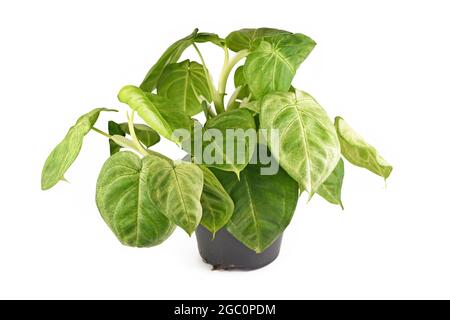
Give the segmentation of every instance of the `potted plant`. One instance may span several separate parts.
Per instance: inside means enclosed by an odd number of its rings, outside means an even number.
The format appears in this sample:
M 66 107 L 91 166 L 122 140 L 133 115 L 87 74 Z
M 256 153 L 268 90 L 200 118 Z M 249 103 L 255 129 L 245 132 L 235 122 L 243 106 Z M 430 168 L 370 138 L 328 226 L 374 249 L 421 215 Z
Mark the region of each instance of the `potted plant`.
M 116 236 L 124 245 L 136 247 L 150 247 L 160 244 L 169 237 L 177 226 L 183 229 L 190 235 L 196 232 L 200 254 L 205 261 L 220 269 L 255 269 L 268 264 L 278 256 L 282 233 L 291 221 L 301 192 L 307 192 L 310 198 L 316 194 L 333 204 L 342 206 L 341 191 L 344 173 L 344 158 L 354 165 L 365 168 L 386 179 L 393 168 L 339 116 L 333 123 L 326 112 L 310 94 L 295 89 L 291 84 L 297 69 L 314 48 L 315 42 L 305 35 L 275 29 L 262 28 L 233 31 L 224 40 L 215 34 L 194 32 L 170 46 L 148 72 L 140 86 L 125 86 L 118 94 L 118 99 L 132 109 L 125 123 L 108 122 L 108 133 L 93 126 L 101 113 L 116 110 L 97 108 L 81 116 L 63 139 L 50 154 L 43 167 L 41 185 L 43 190 L 49 189 L 59 182 L 79 154 L 85 135 L 92 130 L 108 138 L 111 157 L 104 163 L 98 178 L 96 190 L 96 203 L 102 217 Z M 224 64 L 216 86 L 197 44 L 207 42 L 224 49 Z M 188 152 L 183 160 L 171 159 L 149 148 L 160 141 L 161 136 Z M 198 61 L 180 59 L 183 51 L 192 45 L 198 54 Z M 233 70 L 235 90 L 232 94 L 226 94 L 226 86 Z M 146 124 L 134 123 L 135 114 L 139 115 Z

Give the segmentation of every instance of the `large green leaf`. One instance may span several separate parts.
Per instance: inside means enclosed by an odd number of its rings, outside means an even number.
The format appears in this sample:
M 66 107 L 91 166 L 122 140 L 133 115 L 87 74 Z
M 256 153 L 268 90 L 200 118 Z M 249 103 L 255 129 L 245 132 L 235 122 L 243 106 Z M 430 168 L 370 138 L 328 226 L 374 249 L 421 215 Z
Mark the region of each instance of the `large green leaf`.
M 207 79 L 202 65 L 188 60 L 182 62 L 168 65 L 160 79 L 157 86 L 158 95 L 168 98 L 181 108 L 182 112 L 190 116 L 196 115 L 202 111 L 201 96 L 209 102 L 211 101 L 211 97 Z
M 243 170 L 251 158 L 255 148 L 256 141 L 252 141 L 248 136 L 255 132 L 255 123 L 250 111 L 243 109 L 237 109 L 220 114 L 206 122 L 204 128 L 204 140 L 205 140 L 205 133 L 211 133 L 211 141 L 205 141 L 203 145 L 203 162 L 209 167 L 214 167 L 226 171 L 231 171 L 238 175 L 241 170 Z M 205 159 L 205 155 L 213 157 L 217 161 L 211 163 Z M 223 139 L 217 139 L 213 135 L 216 129 Z M 235 134 L 231 142 L 227 135 L 227 131 Z M 231 150 L 227 150 L 227 145 L 232 146 Z
M 273 148 L 272 139 L 268 139 L 270 147 L 284 169 L 312 196 L 335 168 L 340 158 L 339 141 L 332 122 L 324 110 L 309 94 L 299 91 L 294 92 L 279 92 L 266 95 L 262 102 L 260 118 L 261 128 L 268 129 L 270 134 L 272 129 L 279 129 L 279 155 Z
M 184 129 L 189 131 L 191 128 L 191 122 L 190 118 L 181 112 L 179 110 L 175 103 L 165 98 L 144 92 L 139 88 L 130 85 L 122 88 L 118 96 L 120 101 L 127 104 L 138 113 L 141 118 L 153 129 L 162 136 L 179 144 L 181 143 L 173 134 L 176 129 Z
M 234 205 L 233 201 L 230 197 L 214 174 L 205 166 L 199 166 L 203 172 L 204 183 L 201 200 L 203 211 L 201 222 L 202 225 L 206 228 L 214 235 L 219 230 L 227 224 L 233 213 L 234 209 Z
M 241 50 L 248 49 L 252 48 L 254 43 L 256 41 L 265 37 L 270 37 L 279 34 L 290 34 L 290 32 L 282 30 L 275 29 L 269 28 L 261 28 L 255 29 L 247 28 L 231 32 L 226 38 L 225 41 L 228 47 L 232 50 L 236 52 Z
M 160 244 L 170 236 L 175 227 L 166 216 L 162 214 L 149 197 L 148 192 L 148 176 L 158 174 L 148 169 L 151 160 L 145 158 L 142 160 L 132 152 L 120 152 L 109 158 L 102 167 L 98 180 L 96 190 L 96 200 L 97 206 L 103 218 L 120 241 L 125 245 L 136 247 L 148 247 Z
M 386 179 L 388 178 L 392 171 L 393 167 L 382 158 L 374 147 L 368 143 L 356 132 L 340 117 L 336 117 L 335 122 L 335 126 L 340 141 L 342 154 L 349 162 L 357 166 L 365 168 L 378 175 Z
M 165 69 L 168 65 L 172 63 L 176 63 L 181 56 L 184 51 L 191 45 L 196 42 L 211 42 L 217 45 L 222 46 L 224 45 L 224 40 L 220 38 L 215 34 L 209 33 L 198 33 L 198 29 L 195 29 L 191 34 L 177 41 L 170 46 L 162 55 L 156 63 L 148 72 L 140 86 L 141 89 L 147 92 L 152 92 L 157 86 L 159 80 Z
M 276 175 L 261 175 L 261 165 L 249 164 L 241 173 L 239 181 L 235 175 L 223 171 L 213 170 L 233 200 L 235 205 L 234 213 L 227 226 L 227 230 L 236 238 L 250 248 L 259 253 L 263 251 L 271 245 L 283 232 L 290 222 L 295 210 L 298 198 L 298 184 L 281 167 Z
M 341 191 L 343 182 L 344 174 L 344 163 L 342 159 L 340 159 L 336 167 L 330 175 L 325 181 L 319 188 L 317 192 L 318 194 L 330 203 L 340 205 L 343 210 L 343 206 L 341 198 Z
M 64 179 L 64 175 L 65 173 L 76 159 L 82 147 L 84 136 L 92 129 L 98 118 L 101 111 L 117 111 L 111 109 L 101 108 L 97 108 L 80 117 L 77 121 L 75 125 L 71 127 L 65 137 L 53 150 L 48 157 L 43 168 L 41 178 L 41 186 L 42 190 L 46 190 L 56 185 L 59 181 Z
M 200 200 L 203 187 L 203 174 L 201 169 L 196 165 L 191 163 L 178 161 L 174 163 L 172 160 L 153 155 L 150 155 L 145 158 L 148 159 L 148 170 L 153 173 L 148 176 L 148 192 L 150 197 L 162 213 L 170 219 L 174 223 L 179 226 L 191 235 L 200 222 L 202 215 L 202 208 Z
M 300 34 L 281 34 L 262 40 L 248 56 L 244 66 L 244 75 L 252 93 L 259 99 L 269 92 L 278 91 L 288 91 L 297 69 L 306 58 L 315 46 L 315 42 L 307 36 Z

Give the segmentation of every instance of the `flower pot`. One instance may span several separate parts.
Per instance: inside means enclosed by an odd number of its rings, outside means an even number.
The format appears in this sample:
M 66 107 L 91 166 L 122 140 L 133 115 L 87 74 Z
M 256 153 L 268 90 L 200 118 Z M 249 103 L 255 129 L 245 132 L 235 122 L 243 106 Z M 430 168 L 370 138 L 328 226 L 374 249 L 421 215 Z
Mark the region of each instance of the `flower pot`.
M 196 231 L 196 236 L 200 255 L 205 263 L 212 265 L 214 270 L 253 270 L 261 268 L 271 263 L 278 257 L 282 240 L 282 235 L 268 248 L 264 251 L 258 254 L 254 251 L 250 249 L 236 239 L 224 228 L 216 232 L 215 238 L 204 226 L 199 225 Z

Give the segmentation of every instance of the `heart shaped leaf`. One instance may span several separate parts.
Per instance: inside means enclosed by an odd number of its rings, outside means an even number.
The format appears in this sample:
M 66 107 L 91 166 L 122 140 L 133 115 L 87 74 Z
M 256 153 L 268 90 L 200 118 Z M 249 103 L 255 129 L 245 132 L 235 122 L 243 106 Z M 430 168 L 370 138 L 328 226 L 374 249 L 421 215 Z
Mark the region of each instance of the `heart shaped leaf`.
M 180 111 L 190 116 L 196 115 L 202 111 L 201 100 L 206 99 L 209 103 L 211 100 L 211 96 L 204 70 L 202 65 L 196 62 L 186 60 L 182 62 L 168 65 L 161 77 L 157 85 L 158 95 L 168 98 L 181 108 Z
M 208 167 L 214 167 L 226 171 L 231 171 L 239 175 L 239 172 L 244 169 L 252 157 L 255 147 L 256 140 L 251 138 L 252 134 L 255 134 L 255 122 L 250 112 L 244 109 L 237 109 L 220 114 L 206 122 L 204 128 L 204 136 L 203 161 Z M 214 161 L 207 160 L 206 157 Z
M 388 178 L 392 171 L 393 167 L 382 158 L 374 147 L 369 144 L 356 132 L 340 117 L 336 117 L 335 121 L 335 125 L 341 146 L 341 150 L 344 157 L 351 163 L 357 166 L 365 168 L 378 175 L 386 179 Z
M 278 147 L 272 145 L 271 139 L 268 140 L 269 146 L 281 165 L 288 174 L 301 184 L 302 188 L 309 192 L 311 197 L 314 194 L 335 168 L 340 158 L 340 150 L 338 137 L 331 121 L 325 111 L 309 94 L 299 91 L 293 92 L 280 92 L 269 94 L 263 99 L 261 107 L 261 128 L 270 130 L 279 129 L 279 154 L 273 149 Z
M 281 167 L 276 175 L 261 175 L 262 165 L 250 164 L 240 173 L 240 181 L 235 175 L 217 170 L 213 170 L 235 203 L 235 208 L 233 216 L 227 225 L 227 230 L 237 239 L 258 253 L 262 252 L 272 244 L 282 233 L 290 222 L 295 210 L 298 198 L 298 183 L 288 175 Z
M 314 48 L 315 42 L 307 36 L 300 34 L 280 34 L 275 36 L 261 40 L 256 47 L 248 56 L 244 66 L 244 75 L 252 93 L 259 99 L 269 92 L 278 91 L 288 91 L 297 69 Z
M 241 50 L 248 49 L 252 48 L 255 41 L 259 40 L 265 37 L 270 37 L 279 34 L 292 34 L 287 31 L 269 28 L 261 28 L 255 29 L 247 28 L 231 32 L 226 38 L 225 40 L 228 47 L 229 48 L 234 51 L 237 52 Z
M 233 201 L 230 197 L 214 174 L 205 166 L 199 166 L 203 172 L 204 183 L 201 201 L 203 212 L 201 222 L 202 225 L 210 231 L 213 235 L 228 223 L 234 211 L 234 205 Z
M 64 180 L 64 175 L 65 173 L 76 159 L 82 147 L 84 137 L 93 127 L 102 111 L 117 111 L 111 109 L 101 108 L 97 108 L 85 114 L 78 119 L 75 125 L 71 127 L 65 137 L 53 150 L 48 157 L 44 165 L 41 177 L 41 186 L 42 190 L 47 190 L 57 184 L 60 180 Z
M 96 195 L 96 200 L 97 206 L 103 218 L 108 225 L 117 237 L 124 245 L 136 247 L 148 247 L 158 245 L 168 238 L 172 233 L 175 227 L 166 216 L 162 214 L 148 196 L 148 176 L 156 174 L 149 170 L 149 162 L 145 157 L 142 161 L 136 154 L 126 151 L 115 154 L 106 161 L 102 168 L 97 182 Z
M 148 169 L 151 173 L 148 177 L 148 192 L 150 197 L 157 206 L 160 211 L 174 223 L 179 226 L 191 235 L 198 225 L 202 217 L 202 208 L 200 200 L 202 194 L 203 184 L 203 174 L 201 169 L 196 165 L 191 163 L 179 161 L 175 162 L 169 159 L 149 154 L 146 158 Z

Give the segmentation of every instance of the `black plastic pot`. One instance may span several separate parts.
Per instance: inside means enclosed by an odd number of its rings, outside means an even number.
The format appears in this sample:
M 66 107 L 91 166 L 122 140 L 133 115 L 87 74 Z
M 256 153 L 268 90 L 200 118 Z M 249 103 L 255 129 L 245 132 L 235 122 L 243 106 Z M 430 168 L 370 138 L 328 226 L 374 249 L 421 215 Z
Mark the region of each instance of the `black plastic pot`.
M 271 263 L 278 257 L 282 240 L 282 235 L 266 250 L 258 254 L 254 251 L 248 248 L 234 237 L 224 228 L 218 231 L 213 240 L 213 235 L 203 226 L 199 225 L 196 231 L 196 235 L 199 252 L 204 262 L 212 265 L 214 270 L 253 270 L 261 268 Z

